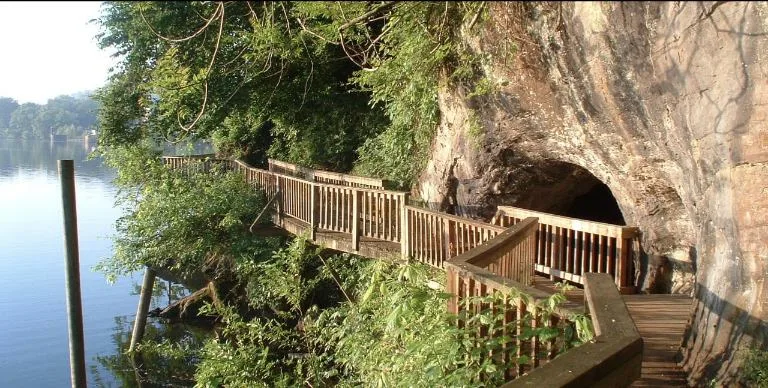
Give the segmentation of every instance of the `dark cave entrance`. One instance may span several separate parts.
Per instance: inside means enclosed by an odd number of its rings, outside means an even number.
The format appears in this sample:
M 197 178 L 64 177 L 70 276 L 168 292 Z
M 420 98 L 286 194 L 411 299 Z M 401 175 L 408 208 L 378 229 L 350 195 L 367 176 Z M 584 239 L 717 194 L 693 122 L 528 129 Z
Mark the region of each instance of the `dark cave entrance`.
M 618 225 L 625 225 L 625 221 L 617 202 L 607 185 L 599 181 L 590 190 L 585 193 L 574 198 L 569 207 L 564 211 L 562 215 L 574 218 L 582 219 Z
M 517 170 L 514 180 L 515 191 L 519 193 L 514 200 L 515 206 L 568 217 L 619 225 L 626 225 L 624 218 L 616 199 L 607 185 L 594 176 L 587 170 L 574 164 L 558 161 L 549 160 L 534 164 L 522 171 Z

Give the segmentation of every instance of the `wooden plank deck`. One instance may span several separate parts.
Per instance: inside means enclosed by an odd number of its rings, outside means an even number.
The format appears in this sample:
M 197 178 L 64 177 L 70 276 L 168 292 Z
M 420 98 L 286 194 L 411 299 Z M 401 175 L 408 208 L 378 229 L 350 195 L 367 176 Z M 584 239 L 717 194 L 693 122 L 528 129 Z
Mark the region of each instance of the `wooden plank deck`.
M 641 378 L 634 383 L 632 387 L 684 387 L 688 386 L 685 373 L 676 361 L 677 356 L 684 330 L 689 317 L 692 300 L 689 296 L 675 295 L 653 294 L 655 295 L 624 295 L 624 299 L 630 313 L 644 341 L 644 349 Z
M 552 294 L 558 291 L 554 281 L 550 280 L 550 277 L 536 273 L 533 287 L 542 291 Z M 584 292 L 583 288 L 574 286 L 571 290 L 565 292 L 566 299 L 571 302 L 577 305 L 584 306 Z
M 644 342 L 644 348 L 641 378 L 633 383 L 632 387 L 688 387 L 685 373 L 676 361 L 684 330 L 690 314 L 692 298 L 682 295 L 654 294 L 638 294 L 636 295 L 622 295 L 627 307 Z M 556 291 L 555 284 L 546 277 L 538 275 L 535 279 L 534 288 L 551 293 Z M 583 289 L 576 288 L 566 293 L 567 299 L 571 302 L 583 304 Z

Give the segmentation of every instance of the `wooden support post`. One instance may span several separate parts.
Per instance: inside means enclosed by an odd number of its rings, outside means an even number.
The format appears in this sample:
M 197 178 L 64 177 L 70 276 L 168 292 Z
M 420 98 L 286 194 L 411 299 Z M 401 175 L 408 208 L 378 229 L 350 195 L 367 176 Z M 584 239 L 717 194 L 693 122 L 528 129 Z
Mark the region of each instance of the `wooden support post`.
M 451 266 L 446 269 L 446 292 L 451 295 L 448 300 L 447 306 L 448 312 L 454 314 L 458 314 L 458 284 L 457 280 L 458 275 L 454 268 Z
M 617 241 L 617 254 L 618 258 L 617 273 L 617 285 L 621 294 L 634 294 L 636 290 L 633 279 L 632 273 L 630 273 L 632 266 L 630 262 L 630 253 L 632 245 L 632 237 L 626 237 L 622 235 Z
M 353 251 L 356 253 L 359 251 L 360 243 L 359 238 L 360 240 L 359 222 L 360 224 L 359 209 L 359 196 L 360 192 L 355 189 L 351 189 L 353 198 L 351 220 L 352 224 L 351 226 Z
M 310 239 L 314 241 L 316 240 L 317 218 L 317 193 L 316 195 L 317 188 L 316 184 L 310 182 L 310 191 L 311 189 L 310 198 Z
M 278 227 L 283 227 L 282 221 L 283 203 L 283 193 L 280 182 L 280 177 L 275 175 L 276 197 L 276 223 Z
M 620 291 L 624 285 L 624 274 L 626 263 L 625 265 L 626 254 L 625 256 L 624 241 L 623 236 L 619 236 L 616 240 L 616 258 L 615 279 L 615 283 Z
M 444 260 L 448 260 L 453 257 L 452 252 L 452 246 L 453 244 L 451 232 L 451 221 L 448 219 L 442 219 L 442 228 L 441 232 L 443 235 L 443 246 L 442 248 L 444 252 Z
M 65 254 L 66 292 L 68 321 L 71 383 L 73 388 L 86 387 L 86 379 L 83 326 L 79 263 L 79 250 L 77 226 L 76 203 L 73 160 L 59 160 L 58 165 L 61 188 L 65 245 Z
M 410 228 L 407 209 L 406 207 L 408 202 L 409 194 L 405 193 L 401 195 L 400 208 L 400 223 L 401 221 L 400 230 L 401 256 L 401 260 L 407 261 L 410 257 Z
M 139 302 L 129 347 L 129 352 L 133 353 L 137 344 L 140 342 L 144 334 L 148 312 L 150 305 L 155 278 L 156 277 L 155 272 L 152 268 L 147 267 L 144 275 Z M 170 297 L 170 285 L 169 287 L 169 299 Z

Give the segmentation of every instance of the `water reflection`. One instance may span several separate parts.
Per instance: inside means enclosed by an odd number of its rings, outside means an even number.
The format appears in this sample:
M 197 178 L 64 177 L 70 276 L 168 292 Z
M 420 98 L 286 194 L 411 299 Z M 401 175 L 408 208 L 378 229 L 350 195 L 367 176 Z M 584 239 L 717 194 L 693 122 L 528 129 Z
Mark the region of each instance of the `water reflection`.
M 99 370 L 95 365 L 91 365 L 91 373 L 96 386 L 103 387 L 113 386 L 107 382 L 112 379 L 121 387 L 186 387 L 194 385 L 194 353 L 168 355 L 155 352 L 144 352 L 142 356 L 132 358 L 125 352 L 130 342 L 133 321 L 132 317 L 115 317 L 115 324 L 112 336 L 112 342 L 117 351 L 109 355 L 102 355 L 95 357 L 95 361 L 113 375 L 103 379 Z M 146 326 L 145 339 L 155 342 L 166 340 L 172 343 L 183 344 L 193 349 L 200 348 L 207 335 L 205 331 L 199 330 L 182 324 L 163 324 L 151 319 Z
M 104 170 L 101 157 L 90 157 L 96 149 L 94 145 L 78 141 L 56 142 L 33 140 L 0 139 L 0 177 L 11 177 L 17 175 L 20 171 L 43 171 L 52 176 L 57 174 L 57 159 L 72 159 L 75 163 L 75 169 L 79 177 L 88 179 L 105 178 Z M 213 146 L 208 142 L 201 141 L 196 143 L 168 144 L 162 146 L 164 155 L 184 155 L 213 153 Z M 115 177 L 113 173 L 105 177 L 111 180 Z
M 115 284 L 107 284 L 104 275 L 90 270 L 96 263 L 111 255 L 112 247 L 109 237 L 114 233 L 113 224 L 120 215 L 120 210 L 114 206 L 116 189 L 112 183 L 115 173 L 102 165 L 100 158 L 89 159 L 90 149 L 80 142 L 57 143 L 0 139 L 0 255 L 0 272 L 6 281 L 0 294 L 0 387 L 60 387 L 69 385 L 69 366 L 65 299 L 63 247 L 60 188 L 57 171 L 57 159 L 73 159 L 75 164 L 80 252 L 80 267 L 84 323 L 86 358 L 89 386 L 127 386 L 104 365 L 120 365 L 139 297 L 133 293 L 141 282 L 141 274 L 119 278 Z M 147 332 L 182 336 L 187 334 L 177 334 L 172 327 L 157 327 Z M 153 307 L 166 306 L 167 292 L 156 301 Z M 207 152 L 204 145 L 191 151 Z
M 87 179 L 102 178 L 112 179 L 110 176 L 104 176 L 104 169 L 99 157 L 88 161 L 88 155 L 92 152 L 92 147 L 87 147 L 81 142 L 57 142 L 13 140 L 0 140 L 0 177 L 11 177 L 19 174 L 23 171 L 44 171 L 46 175 L 55 176 L 57 172 L 57 159 L 71 159 L 75 161 L 75 169 L 79 177 L 83 177 Z

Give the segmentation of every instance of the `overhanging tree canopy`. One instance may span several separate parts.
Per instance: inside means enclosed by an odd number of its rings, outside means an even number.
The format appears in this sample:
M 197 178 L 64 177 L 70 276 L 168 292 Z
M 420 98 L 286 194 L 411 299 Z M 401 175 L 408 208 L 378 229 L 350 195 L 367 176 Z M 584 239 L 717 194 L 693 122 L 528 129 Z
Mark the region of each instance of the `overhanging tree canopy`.
M 413 162 L 426 157 L 427 147 L 438 120 L 437 93 L 439 77 L 452 76 L 455 81 L 471 80 L 475 61 L 456 39 L 462 26 L 474 26 L 482 13 L 485 3 L 417 2 L 107 2 L 99 20 L 104 32 L 99 36 L 101 47 L 114 47 L 121 61 L 108 86 L 98 93 L 103 104 L 101 115 L 104 145 L 120 145 L 148 138 L 171 140 L 214 137 L 221 150 L 261 163 L 267 154 L 312 166 L 341 170 L 349 170 L 362 153 L 361 169 L 365 172 L 406 182 L 412 178 L 419 164 Z

